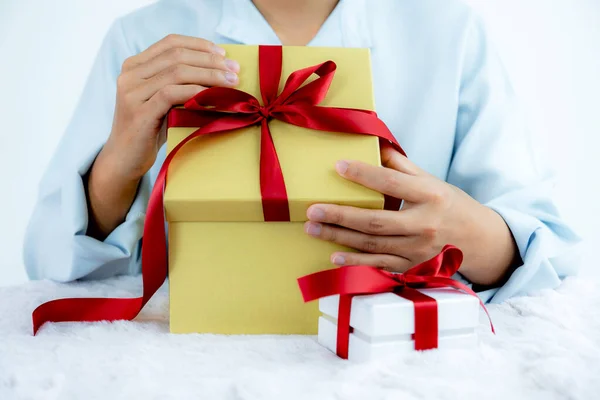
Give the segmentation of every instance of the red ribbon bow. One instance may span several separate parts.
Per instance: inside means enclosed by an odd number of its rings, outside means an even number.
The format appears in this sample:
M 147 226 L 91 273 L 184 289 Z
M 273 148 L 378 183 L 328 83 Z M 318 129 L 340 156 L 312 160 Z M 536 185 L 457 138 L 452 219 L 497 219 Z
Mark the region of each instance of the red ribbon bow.
M 446 245 L 440 253 L 431 259 L 415 266 L 402 274 L 395 274 L 370 266 L 349 266 L 318 272 L 298 279 L 299 287 L 306 302 L 333 295 L 340 295 L 338 314 L 336 354 L 343 359 L 348 359 L 351 308 L 352 298 L 356 295 L 362 295 L 392 292 L 413 302 L 415 309 L 415 329 L 414 338 L 416 351 L 438 348 L 438 317 L 436 300 L 420 292 L 416 288 L 430 288 L 453 287 L 474 296 L 479 297 L 468 286 L 449 278 L 457 272 L 462 262 L 463 256 L 461 250 L 451 245 Z M 489 314 L 482 301 L 478 300 L 488 316 L 493 333 L 494 329 Z
M 329 61 L 293 72 L 287 80 L 281 94 L 277 95 L 282 65 L 282 46 L 259 46 L 259 64 L 260 86 L 264 106 L 254 96 L 236 89 L 226 88 L 214 88 L 204 91 L 187 102 L 184 109 L 173 109 L 169 115 L 168 127 L 189 127 L 204 126 L 185 139 L 185 143 L 197 136 L 216 132 L 210 123 L 217 123 L 219 131 L 237 129 L 261 123 L 260 180 L 264 221 L 290 221 L 289 207 L 284 178 L 269 128 L 268 121 L 272 118 L 294 125 L 320 131 L 341 132 L 376 136 L 391 143 L 398 152 L 405 153 L 385 124 L 378 118 L 375 112 L 366 110 L 317 106 L 326 96 L 336 69 L 335 62 Z M 315 80 L 302 86 L 313 73 L 319 77 Z M 392 208 L 396 205 L 387 203 L 386 207 Z
M 136 317 L 141 310 L 166 279 L 168 263 L 164 220 L 163 192 L 169 165 L 180 149 L 191 140 L 202 135 L 235 130 L 260 123 L 261 127 L 260 180 L 264 221 L 289 221 L 289 206 L 283 176 L 268 125 L 268 119 L 273 118 L 295 125 L 319 131 L 352 133 L 376 136 L 391 143 L 396 150 L 405 153 L 387 127 L 373 111 L 365 110 L 316 106 L 325 98 L 336 68 L 335 63 L 328 61 L 319 65 L 299 70 L 290 75 L 281 94 L 277 95 L 282 67 L 282 46 L 259 46 L 259 64 L 260 86 L 263 104 L 249 94 L 236 89 L 215 87 L 203 91 L 187 102 L 183 109 L 177 108 L 171 110 L 168 117 L 168 127 L 200 127 L 181 142 L 168 154 L 158 175 L 149 200 L 143 235 L 142 262 L 143 296 L 138 298 L 82 298 L 54 300 L 43 304 L 34 310 L 32 317 L 34 334 L 46 322 L 120 320 L 130 320 Z M 386 198 L 386 208 L 398 210 L 400 204 L 398 199 Z M 317 74 L 319 78 L 302 86 L 312 74 Z

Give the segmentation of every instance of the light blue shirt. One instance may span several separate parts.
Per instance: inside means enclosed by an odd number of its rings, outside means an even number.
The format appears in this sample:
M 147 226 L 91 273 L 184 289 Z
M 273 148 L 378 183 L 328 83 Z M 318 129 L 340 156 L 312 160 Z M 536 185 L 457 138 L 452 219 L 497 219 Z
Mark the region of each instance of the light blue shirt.
M 503 286 L 479 293 L 483 300 L 497 302 L 538 289 L 557 287 L 563 277 L 575 273 L 577 265 L 568 251 L 579 239 L 561 219 L 551 199 L 552 177 L 550 170 L 536 162 L 530 135 L 519 115 L 514 95 L 506 74 L 480 20 L 469 7 L 456 0 L 341 0 L 309 46 L 366 47 L 371 48 L 376 108 L 378 113 L 416 164 L 432 174 L 462 189 L 480 202 L 498 212 L 508 224 L 516 240 L 523 263 Z M 27 232 L 24 251 L 25 265 L 30 278 L 68 281 L 139 273 L 141 241 L 147 201 L 154 181 L 165 156 L 164 146 L 155 164 L 142 180 L 138 194 L 124 221 L 102 242 L 85 235 L 88 219 L 86 197 L 82 179 L 110 134 L 115 104 L 116 83 L 123 61 L 171 33 L 200 37 L 219 43 L 280 44 L 278 38 L 250 0 L 163 0 L 116 20 L 105 38 L 71 122 L 40 184 L 39 197 Z

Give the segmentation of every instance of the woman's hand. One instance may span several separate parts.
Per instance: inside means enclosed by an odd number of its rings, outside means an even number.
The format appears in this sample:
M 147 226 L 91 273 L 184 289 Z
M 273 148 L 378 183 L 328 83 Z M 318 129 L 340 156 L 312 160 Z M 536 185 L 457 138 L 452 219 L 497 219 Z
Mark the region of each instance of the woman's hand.
M 139 180 L 154 164 L 159 150 L 165 142 L 164 118 L 170 108 L 183 103 L 207 87 L 214 86 L 234 87 L 238 82 L 239 63 L 224 58 L 225 50 L 204 39 L 175 35 L 169 35 L 139 54 L 125 60 L 117 84 L 116 104 L 112 129 L 106 144 L 96 159 L 90 172 L 87 185 L 90 221 L 87 234 L 102 239 L 122 222 L 135 197 Z
M 444 245 L 451 244 L 460 248 L 464 254 L 464 261 L 460 271 L 471 282 L 482 285 L 493 285 L 502 280 L 518 258 L 518 251 L 511 233 L 503 219 L 495 212 L 479 203 L 459 189 L 425 172 L 390 147 L 385 147 L 382 151 L 383 167 L 377 167 L 359 162 L 339 161 L 335 168 L 342 177 L 382 193 L 405 200 L 401 211 L 370 210 L 327 204 L 315 204 L 307 210 L 308 221 L 304 227 L 307 233 L 320 239 L 335 242 L 365 253 L 343 252 L 331 254 L 331 262 L 337 265 L 372 265 L 396 272 L 404 272 L 412 266 L 427 260 L 440 252 Z
M 116 106 L 112 131 L 104 149 L 115 163 L 114 167 L 116 173 L 130 179 L 139 179 L 153 166 L 158 151 L 165 141 L 164 129 L 161 129 L 164 118 L 170 108 L 183 103 L 207 87 L 214 86 L 235 86 L 238 82 L 239 63 L 224 57 L 224 50 L 204 39 L 175 35 L 170 35 L 151 46 L 143 52 L 124 61 L 117 83 Z

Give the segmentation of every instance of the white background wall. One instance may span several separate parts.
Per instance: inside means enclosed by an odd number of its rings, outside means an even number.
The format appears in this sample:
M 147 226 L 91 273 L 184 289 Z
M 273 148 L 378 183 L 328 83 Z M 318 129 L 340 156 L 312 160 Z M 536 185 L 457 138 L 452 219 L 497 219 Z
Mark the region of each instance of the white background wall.
M 26 280 L 21 257 L 22 242 L 26 224 L 33 206 L 39 179 L 70 117 L 103 36 L 115 17 L 152 2 L 148 0 L 109 0 L 97 1 L 65 0 L 0 0 L 0 285 L 17 284 Z M 600 198 L 600 21 L 600 0 L 470 0 L 485 16 L 530 119 L 530 123 L 562 176 L 556 198 L 565 216 L 588 241 L 590 253 L 594 243 L 600 246 L 600 219 L 597 211 Z M 599 275 L 600 263 L 587 262 L 585 273 Z

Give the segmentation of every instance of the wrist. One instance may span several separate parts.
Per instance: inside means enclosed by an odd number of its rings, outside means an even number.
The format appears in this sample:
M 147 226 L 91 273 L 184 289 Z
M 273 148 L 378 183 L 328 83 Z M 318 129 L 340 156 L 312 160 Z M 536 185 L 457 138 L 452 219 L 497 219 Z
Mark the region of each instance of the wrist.
M 98 239 L 102 240 L 112 232 L 125 218 L 129 209 L 135 198 L 140 180 L 120 173 L 117 161 L 112 159 L 111 155 L 103 150 L 99 154 L 87 175 L 86 188 L 86 196 L 88 204 L 88 213 L 89 221 L 87 234 Z
M 120 204 L 123 201 L 129 201 L 135 194 L 141 178 L 134 174 L 124 171 L 121 164 L 122 158 L 104 148 L 98 156 L 93 165 L 89 175 L 88 185 L 90 185 L 89 190 L 96 193 L 102 193 L 102 197 L 112 203 Z
M 126 154 L 121 150 L 125 147 L 114 143 L 110 137 L 98 155 L 94 165 L 101 173 L 117 185 L 124 187 L 136 186 L 146 172 L 138 168 L 132 168 L 131 163 L 131 154 Z
M 469 207 L 471 211 L 464 228 L 465 235 L 464 247 L 465 258 L 460 272 L 473 283 L 485 286 L 492 286 L 500 284 L 506 277 L 514 266 L 516 261 L 519 257 L 518 248 L 510 229 L 500 214 L 486 206 L 477 202 L 476 207 Z

